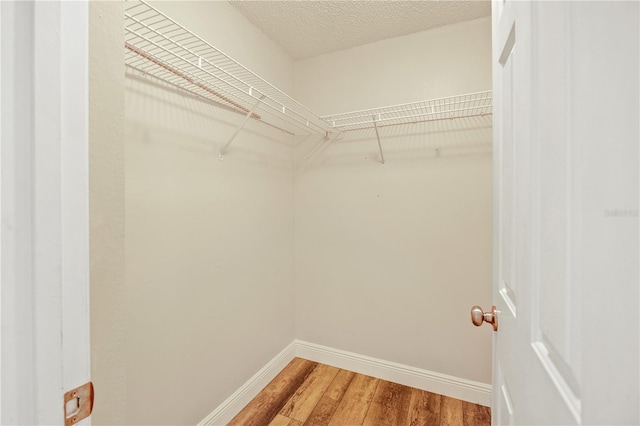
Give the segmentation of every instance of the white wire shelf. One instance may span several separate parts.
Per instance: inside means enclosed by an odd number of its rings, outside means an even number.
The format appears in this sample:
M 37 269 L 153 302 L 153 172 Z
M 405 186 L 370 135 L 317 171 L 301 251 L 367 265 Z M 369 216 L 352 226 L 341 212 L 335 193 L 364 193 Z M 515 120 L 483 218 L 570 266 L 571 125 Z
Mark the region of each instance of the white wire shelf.
M 189 92 L 232 109 L 255 120 L 263 122 L 291 134 L 324 134 L 332 129 L 325 121 L 298 102 L 167 16 L 142 0 L 126 0 L 125 5 L 125 64 L 130 68 L 158 78 Z
M 474 93 L 384 107 L 323 116 L 321 118 L 328 122 L 334 131 L 343 132 L 364 129 L 431 121 L 488 115 L 492 113 L 492 90 Z
M 154 77 L 197 96 L 224 106 L 244 116 L 242 122 L 220 151 L 220 159 L 248 120 L 253 119 L 293 135 L 319 134 L 325 136 L 356 130 L 374 128 L 383 164 L 384 158 L 378 129 L 382 127 L 431 121 L 488 115 L 492 113 L 492 91 L 487 91 L 404 104 L 337 114 L 320 117 L 292 98 L 167 16 L 142 0 L 125 0 L 125 65 L 143 74 Z

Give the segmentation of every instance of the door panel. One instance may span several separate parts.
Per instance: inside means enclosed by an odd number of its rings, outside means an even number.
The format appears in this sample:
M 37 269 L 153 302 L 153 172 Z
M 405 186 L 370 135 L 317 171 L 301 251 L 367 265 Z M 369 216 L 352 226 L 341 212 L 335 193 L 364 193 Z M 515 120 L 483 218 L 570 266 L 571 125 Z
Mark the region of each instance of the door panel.
M 579 230 L 574 228 L 577 214 L 575 200 L 571 197 L 579 186 L 574 182 L 577 157 L 571 131 L 572 124 L 570 64 L 571 5 L 562 1 L 545 5 L 533 4 L 534 34 L 532 50 L 534 75 L 533 84 L 534 93 L 545 92 L 545 102 L 534 102 L 532 114 L 537 124 L 533 130 L 533 150 L 532 157 L 534 194 L 534 220 L 532 225 L 534 250 L 533 263 L 533 349 L 562 399 L 576 421 L 580 422 L 579 368 L 580 364 L 580 297 L 575 281 L 574 270 L 579 270 L 578 257 L 574 252 L 580 246 L 573 241 Z
M 500 90 L 503 103 L 501 108 L 499 130 L 503 141 L 500 152 L 502 168 L 499 193 L 502 200 L 500 211 L 500 246 L 501 250 L 500 263 L 500 294 L 514 318 L 516 314 L 516 287 L 514 258 L 515 244 L 515 194 L 516 172 L 515 164 L 516 152 L 514 143 L 515 119 L 515 111 L 513 98 L 515 50 L 515 26 L 512 26 L 502 51 L 499 62 L 501 69 L 501 85 Z
M 495 103 L 500 105 L 495 126 L 494 146 L 498 157 L 495 165 L 499 222 L 497 241 L 499 260 L 497 291 L 494 295 L 499 312 L 499 331 L 494 340 L 497 393 L 494 410 L 500 413 L 497 424 L 558 423 L 569 425 L 581 422 L 575 411 L 576 398 L 568 398 L 578 393 L 572 370 L 567 362 L 570 358 L 572 322 L 566 317 L 580 301 L 570 298 L 569 225 L 570 205 L 567 201 L 570 191 L 568 173 L 570 160 L 567 130 L 566 48 L 563 4 L 554 10 L 545 11 L 552 19 L 540 14 L 540 4 L 527 2 L 505 2 L 498 27 L 494 29 L 494 40 L 499 43 L 494 48 L 494 89 Z M 537 105 L 537 92 L 541 87 L 554 94 L 544 105 Z M 546 57 L 540 63 L 537 56 L 541 51 Z M 543 121 L 548 124 L 538 129 L 537 123 Z M 546 31 L 538 31 L 538 25 L 545 25 Z
M 640 8 L 638 3 L 606 2 L 497 2 L 493 6 L 494 139 L 494 298 L 498 311 L 499 332 L 494 335 L 493 423 L 498 424 L 638 424 L 638 240 L 638 197 L 639 36 Z M 606 223 L 607 207 L 624 204 L 632 217 Z M 596 301 L 616 313 L 599 311 Z M 629 300 L 635 300 L 636 309 L 629 309 Z M 606 285 L 615 285 L 615 291 L 606 291 Z
M 500 369 L 497 374 L 498 378 L 499 387 L 497 390 L 499 403 L 497 404 L 499 411 L 494 409 L 492 414 L 493 424 L 506 425 L 510 426 L 514 425 L 513 416 L 514 418 L 514 412 L 512 400 L 509 390 L 509 387 L 504 378 Z

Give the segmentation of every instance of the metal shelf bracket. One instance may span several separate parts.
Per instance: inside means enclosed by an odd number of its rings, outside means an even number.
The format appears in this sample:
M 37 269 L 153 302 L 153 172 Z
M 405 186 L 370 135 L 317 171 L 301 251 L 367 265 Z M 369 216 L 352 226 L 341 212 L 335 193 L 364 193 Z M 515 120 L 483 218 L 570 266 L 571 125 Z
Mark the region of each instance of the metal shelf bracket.
M 381 161 L 383 165 L 385 164 L 384 155 L 382 150 L 378 129 L 377 124 L 377 120 L 376 115 L 372 116 L 373 123 L 377 139 L 377 141 L 381 158 Z
M 246 124 L 260 104 L 265 95 L 261 95 L 258 100 L 254 105 L 247 113 L 239 126 L 235 131 L 227 142 L 220 151 L 218 159 L 222 161 L 226 152 L 228 148 Z

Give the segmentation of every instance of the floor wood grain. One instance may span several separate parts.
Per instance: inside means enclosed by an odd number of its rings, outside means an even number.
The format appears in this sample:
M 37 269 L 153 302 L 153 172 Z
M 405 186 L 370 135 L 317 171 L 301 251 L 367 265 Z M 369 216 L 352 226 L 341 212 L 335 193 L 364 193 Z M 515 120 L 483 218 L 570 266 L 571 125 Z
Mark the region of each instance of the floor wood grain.
M 324 395 L 318 404 L 304 424 L 307 426 L 323 426 L 328 425 L 338 405 L 339 401 L 328 397 Z
M 314 362 L 295 357 L 237 416 L 228 424 L 231 426 L 266 426 L 273 420 L 284 405 L 300 386 L 318 364 Z
M 302 359 L 296 358 L 228 424 L 232 426 L 250 425 L 279 426 L 356 426 L 443 426 L 447 425 L 478 426 L 489 426 L 491 422 L 490 408 L 421 390 Z
M 362 425 L 378 384 L 380 380 L 369 376 L 356 374 L 344 394 L 328 424 L 330 426 L 358 425 Z
M 409 410 L 409 426 L 419 426 L 440 425 L 440 415 L 441 395 L 417 389 L 413 389 L 411 402 Z
M 491 417 L 490 408 L 464 401 L 463 402 L 463 412 L 464 424 L 471 426 L 479 426 L 489 424 L 491 423 Z
M 348 388 L 356 373 L 350 371 L 344 370 L 340 370 L 334 379 L 325 393 L 326 397 L 339 401 L 341 400 L 347 388 Z
M 381 426 L 386 425 L 391 426 L 402 425 L 406 425 L 409 412 L 409 408 L 411 400 L 412 388 L 395 383 L 384 381 L 380 381 L 363 423 L 364 426 Z
M 309 416 L 314 409 L 337 374 L 340 369 L 326 365 L 319 364 L 307 377 L 297 390 L 289 399 L 279 413 L 280 414 L 289 418 L 304 422 Z
M 274 418 L 269 424 L 269 426 L 295 426 L 302 425 L 303 423 L 293 419 L 291 419 L 282 415 L 278 414 Z
M 445 396 L 441 396 L 440 421 L 440 426 L 451 426 L 460 425 L 464 424 L 463 411 L 463 401 Z

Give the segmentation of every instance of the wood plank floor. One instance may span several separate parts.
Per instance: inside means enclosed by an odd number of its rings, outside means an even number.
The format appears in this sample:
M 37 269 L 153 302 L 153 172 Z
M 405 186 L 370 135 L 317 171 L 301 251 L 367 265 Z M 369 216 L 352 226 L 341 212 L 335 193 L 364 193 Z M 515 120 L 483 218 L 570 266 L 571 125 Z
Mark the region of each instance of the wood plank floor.
M 490 409 L 482 406 L 344 370 L 295 357 L 229 424 L 229 426 L 298 426 L 302 425 L 323 426 L 353 426 L 357 425 L 376 426 L 429 426 L 450 425 L 487 426 L 491 424 Z

